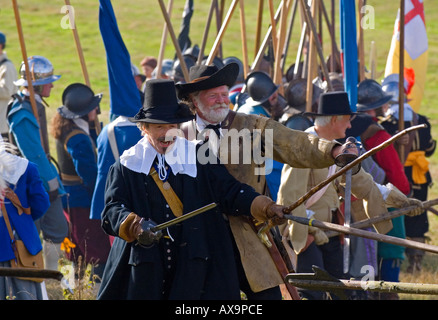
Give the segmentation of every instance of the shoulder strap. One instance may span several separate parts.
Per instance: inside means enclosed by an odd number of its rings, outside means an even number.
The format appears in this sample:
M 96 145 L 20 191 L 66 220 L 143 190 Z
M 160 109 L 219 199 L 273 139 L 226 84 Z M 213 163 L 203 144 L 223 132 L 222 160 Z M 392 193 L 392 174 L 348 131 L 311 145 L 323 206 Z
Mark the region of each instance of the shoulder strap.
M 171 209 L 174 215 L 177 217 L 181 216 L 183 212 L 183 207 L 182 203 L 168 182 L 168 187 L 164 188 L 163 183 L 159 178 L 157 173 L 154 167 L 151 167 L 151 169 L 150 174 L 159 188 Z
M 3 214 L 8 231 L 12 242 L 14 241 L 14 237 L 11 226 L 10 222 L 5 206 L 4 202 L 2 202 L 1 205 L 1 210 Z
M 0 66 L 4 63 L 10 59 L 4 58 L 4 59 L 0 61 Z
M 114 158 L 114 159 L 118 159 L 120 155 L 118 150 L 117 143 L 114 131 L 115 123 L 115 121 L 113 121 L 108 124 L 107 132 L 110 145 Z

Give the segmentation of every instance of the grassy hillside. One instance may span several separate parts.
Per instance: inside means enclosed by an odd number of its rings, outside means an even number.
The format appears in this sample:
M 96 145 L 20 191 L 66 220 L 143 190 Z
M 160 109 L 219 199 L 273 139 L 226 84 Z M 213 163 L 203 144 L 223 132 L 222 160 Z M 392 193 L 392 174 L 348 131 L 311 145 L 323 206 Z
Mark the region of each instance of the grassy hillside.
M 37 1 L 33 0 L 18 0 L 22 26 L 26 43 L 27 55 L 43 55 L 51 60 L 55 68 L 55 73 L 63 76 L 55 84 L 51 97 L 47 100 L 50 106 L 48 113 L 50 117 L 61 104 L 61 97 L 64 88 L 72 82 L 84 82 L 72 31 L 61 26 L 66 12 L 61 9 L 66 3 L 62 0 Z M 121 33 L 134 64 L 138 65 L 143 57 L 149 55 L 158 56 L 163 31 L 164 21 L 158 2 L 154 0 L 112 0 Z M 75 12 L 75 21 L 83 50 L 93 91 L 105 93 L 101 107 L 103 111 L 100 120 L 107 124 L 108 100 L 108 89 L 105 52 L 100 34 L 98 20 L 99 1 L 70 0 Z M 438 1 L 424 0 L 429 41 L 429 61 L 426 88 L 423 103 L 420 112 L 430 117 L 434 136 L 438 138 L 438 110 L 435 106 L 438 96 L 438 18 Z M 379 81 L 383 74 L 399 1 L 386 1 L 368 0 L 367 4 L 374 8 L 375 18 L 375 28 L 364 30 L 365 61 L 368 65 L 371 40 L 376 43 L 377 53 L 377 69 L 380 74 Z M 9 57 L 19 69 L 22 58 L 12 4 L 10 0 L 0 0 L 0 30 L 8 36 L 7 52 Z M 223 57 L 232 56 L 242 57 L 242 48 L 239 15 L 239 7 L 234 13 L 223 40 Z M 194 44 L 201 44 L 209 8 L 210 0 L 195 0 L 195 12 L 192 18 L 190 37 Z M 253 60 L 255 55 L 254 43 L 257 17 L 257 0 L 245 0 L 245 18 L 250 64 Z M 178 34 L 185 0 L 174 0 L 171 17 L 174 30 Z M 286 65 L 291 64 L 295 59 L 300 32 L 298 18 L 295 23 Z M 430 213 L 431 222 L 430 243 L 438 245 L 438 217 Z M 435 277 L 438 261 L 436 256 L 427 255 L 431 262 L 431 271 L 425 279 L 416 278 L 422 282 L 436 282 Z M 262 39 L 270 23 L 268 1 L 264 1 Z M 438 152 L 430 159 L 433 178 L 438 180 Z M 212 23 L 205 53 L 209 53 L 215 38 L 215 24 Z M 165 50 L 165 58 L 173 58 L 175 51 L 168 35 Z M 323 33 L 324 49 L 328 50 L 328 33 L 324 25 Z M 438 197 L 438 188 L 435 184 L 430 193 L 430 199 Z M 227 0 L 224 5 L 227 11 L 232 1 Z M 327 10 L 332 1 L 324 0 Z M 275 0 L 274 5 L 276 9 L 280 1 Z M 339 45 L 339 30 L 337 36 Z M 338 19 L 335 25 L 339 26 Z

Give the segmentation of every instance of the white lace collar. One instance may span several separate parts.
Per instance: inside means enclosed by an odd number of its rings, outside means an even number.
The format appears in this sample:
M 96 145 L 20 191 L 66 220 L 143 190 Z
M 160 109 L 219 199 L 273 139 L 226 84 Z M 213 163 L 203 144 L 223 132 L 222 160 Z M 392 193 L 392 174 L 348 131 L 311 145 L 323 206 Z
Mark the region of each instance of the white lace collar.
M 188 140 L 181 137 L 176 137 L 175 143 L 168 149 L 164 157 L 166 162 L 171 168 L 174 175 L 178 174 L 185 174 L 195 178 L 197 174 L 196 161 L 196 146 L 197 142 Z M 127 150 L 124 151 L 120 158 L 120 161 L 122 165 L 133 171 L 148 175 L 155 159 L 158 153 L 154 147 L 148 142 L 146 135 L 135 145 Z

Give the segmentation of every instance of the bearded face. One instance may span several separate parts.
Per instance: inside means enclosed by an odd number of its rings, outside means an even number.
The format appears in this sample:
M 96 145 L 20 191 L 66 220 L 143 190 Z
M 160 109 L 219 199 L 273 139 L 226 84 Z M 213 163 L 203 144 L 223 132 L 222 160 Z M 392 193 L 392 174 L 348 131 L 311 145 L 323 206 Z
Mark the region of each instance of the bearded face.
M 193 102 L 196 108 L 196 111 L 199 116 L 200 117 L 210 123 L 215 124 L 222 122 L 227 116 L 230 109 L 229 107 L 230 103 L 228 92 L 228 87 L 224 85 L 219 87 L 201 91 L 198 95 L 194 96 Z

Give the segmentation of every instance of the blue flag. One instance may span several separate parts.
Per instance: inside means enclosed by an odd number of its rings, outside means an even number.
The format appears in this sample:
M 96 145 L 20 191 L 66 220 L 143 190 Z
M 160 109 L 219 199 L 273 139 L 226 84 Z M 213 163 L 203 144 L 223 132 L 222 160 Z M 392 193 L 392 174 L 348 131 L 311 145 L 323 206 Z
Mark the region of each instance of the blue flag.
M 119 31 L 112 5 L 110 0 L 100 0 L 99 13 L 99 26 L 106 52 L 108 74 L 109 82 L 110 104 L 110 115 L 112 119 L 120 115 L 131 117 L 135 115 L 142 106 L 140 94 L 135 82 L 131 67 L 131 62 L 130 55 L 124 43 L 121 35 Z
M 356 29 L 355 1 L 347 0 L 340 0 L 340 18 L 341 52 L 341 61 L 343 69 L 345 91 L 347 92 L 349 99 L 352 111 L 356 112 L 357 94 L 358 70 L 358 53 Z

